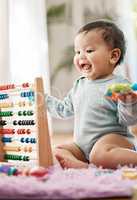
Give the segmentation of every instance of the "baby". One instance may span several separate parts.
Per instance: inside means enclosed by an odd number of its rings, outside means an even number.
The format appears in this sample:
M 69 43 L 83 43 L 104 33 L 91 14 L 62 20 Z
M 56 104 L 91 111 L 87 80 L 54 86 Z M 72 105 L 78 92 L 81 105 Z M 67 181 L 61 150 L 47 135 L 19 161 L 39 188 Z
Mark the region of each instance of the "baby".
M 119 75 L 114 75 L 113 72 L 117 65 L 119 65 L 123 60 L 126 50 L 125 39 L 122 32 L 114 23 L 101 20 L 89 23 L 80 29 L 75 38 L 74 43 L 75 50 L 74 61 L 74 65 L 81 75 L 74 83 L 72 88 L 64 99 L 60 100 L 52 96 L 46 95 L 46 101 L 48 110 L 52 115 L 53 117 L 57 117 L 62 119 L 74 116 L 74 132 L 73 143 L 58 145 L 55 150 L 55 155 L 60 164 L 64 168 L 87 168 L 90 163 L 107 168 L 115 168 L 119 165 L 137 165 L 137 155 L 134 136 L 129 130 L 128 125 L 134 125 L 137 121 L 137 98 L 135 94 L 131 92 L 123 95 L 119 95 L 119 101 L 114 101 L 105 97 L 106 90 L 111 84 L 120 83 L 130 83 L 127 79 Z

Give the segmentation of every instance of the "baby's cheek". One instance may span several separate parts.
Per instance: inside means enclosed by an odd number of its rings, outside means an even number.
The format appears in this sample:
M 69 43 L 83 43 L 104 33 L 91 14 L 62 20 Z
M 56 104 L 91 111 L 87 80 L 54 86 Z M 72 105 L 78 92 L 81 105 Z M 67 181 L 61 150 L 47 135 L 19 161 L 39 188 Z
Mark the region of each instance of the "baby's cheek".
M 74 56 L 73 61 L 74 65 L 76 66 L 78 64 L 78 60 L 76 56 Z
M 75 65 L 76 70 L 79 72 L 81 72 L 80 66 L 79 65 Z
M 74 65 L 75 64 L 77 59 L 76 60 L 76 56 L 74 56 L 73 61 Z
M 78 58 L 74 57 L 73 62 L 75 66 L 78 71 L 80 70 L 80 67 Z
M 87 56 L 88 61 L 91 63 L 92 61 L 92 56 L 93 55 L 89 54 Z

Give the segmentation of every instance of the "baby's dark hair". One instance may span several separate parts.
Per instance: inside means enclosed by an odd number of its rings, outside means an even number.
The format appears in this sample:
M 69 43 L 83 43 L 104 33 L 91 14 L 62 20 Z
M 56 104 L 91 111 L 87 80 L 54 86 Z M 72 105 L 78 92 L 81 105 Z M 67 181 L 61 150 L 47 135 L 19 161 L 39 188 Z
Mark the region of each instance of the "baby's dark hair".
M 117 63 L 117 65 L 121 63 L 123 61 L 126 50 L 126 45 L 125 38 L 123 32 L 119 29 L 117 25 L 112 22 L 107 21 L 103 20 L 99 20 L 97 21 L 91 22 L 82 27 L 78 32 L 78 34 L 83 32 L 87 33 L 92 30 L 95 29 L 102 30 L 102 36 L 105 42 L 113 48 L 119 48 L 121 51 L 121 55 Z

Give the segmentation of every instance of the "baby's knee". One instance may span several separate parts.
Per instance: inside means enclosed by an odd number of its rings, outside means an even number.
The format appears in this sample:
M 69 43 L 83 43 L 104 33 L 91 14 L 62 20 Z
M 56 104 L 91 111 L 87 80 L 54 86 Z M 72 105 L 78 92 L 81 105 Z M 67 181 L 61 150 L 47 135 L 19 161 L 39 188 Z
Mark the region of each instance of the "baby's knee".
M 53 153 L 56 154 L 60 154 L 62 152 L 63 148 L 59 145 L 60 146 L 55 146 L 53 149 Z
M 110 168 L 110 157 L 108 153 L 109 152 L 103 151 L 99 152 L 95 152 L 97 153 L 93 152 L 93 154 L 91 151 L 89 158 L 89 162 L 97 166 L 98 167 L 102 166 L 104 168 Z
M 65 144 L 60 144 L 56 146 L 55 146 L 53 150 L 54 155 L 58 154 L 59 155 L 63 155 L 61 154 L 68 153 L 70 151 L 67 145 Z

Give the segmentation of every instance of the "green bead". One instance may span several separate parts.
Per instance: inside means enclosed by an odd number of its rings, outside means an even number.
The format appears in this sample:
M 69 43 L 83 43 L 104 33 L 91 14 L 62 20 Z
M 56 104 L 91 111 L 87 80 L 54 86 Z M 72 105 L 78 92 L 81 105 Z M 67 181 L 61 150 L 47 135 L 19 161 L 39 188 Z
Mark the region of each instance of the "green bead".
M 18 115 L 21 116 L 22 116 L 22 111 L 18 111 Z
M 24 156 L 23 159 L 23 161 L 29 161 L 29 159 L 30 161 L 29 156 Z

